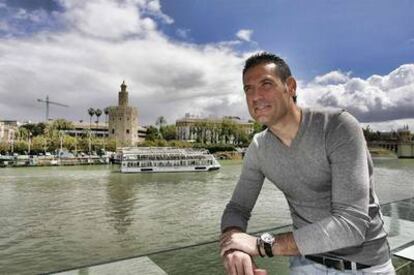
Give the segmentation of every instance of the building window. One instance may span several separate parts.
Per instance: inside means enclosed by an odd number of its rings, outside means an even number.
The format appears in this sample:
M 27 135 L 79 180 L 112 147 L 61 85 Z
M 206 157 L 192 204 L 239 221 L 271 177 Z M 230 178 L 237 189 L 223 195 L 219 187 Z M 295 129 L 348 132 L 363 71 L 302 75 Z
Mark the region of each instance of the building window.
M 129 129 L 126 129 L 126 133 L 129 134 L 130 133 Z
M 116 133 L 115 132 L 115 129 L 112 129 L 112 134 Z
M 121 121 L 122 119 L 120 116 L 119 120 Z

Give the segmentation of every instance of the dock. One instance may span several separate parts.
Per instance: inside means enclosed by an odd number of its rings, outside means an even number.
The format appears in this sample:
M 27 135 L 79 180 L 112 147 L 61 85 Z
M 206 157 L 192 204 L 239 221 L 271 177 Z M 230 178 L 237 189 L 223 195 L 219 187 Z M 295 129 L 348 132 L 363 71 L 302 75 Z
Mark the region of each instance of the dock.
M 69 157 L 61 158 L 53 156 L 36 156 L 20 155 L 18 156 L 0 156 L 0 167 L 4 168 L 9 167 L 32 167 L 55 166 L 63 166 L 86 165 L 91 165 L 106 164 L 110 163 L 110 159 L 105 156 L 89 156 Z

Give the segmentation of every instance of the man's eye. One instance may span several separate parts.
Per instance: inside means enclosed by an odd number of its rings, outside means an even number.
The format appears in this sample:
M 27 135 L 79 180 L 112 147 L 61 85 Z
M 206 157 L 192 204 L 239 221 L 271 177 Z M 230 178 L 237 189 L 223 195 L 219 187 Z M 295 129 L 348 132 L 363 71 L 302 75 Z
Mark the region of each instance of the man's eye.
M 262 87 L 265 89 L 270 89 L 272 87 L 272 83 L 268 82 L 266 82 L 262 84 Z

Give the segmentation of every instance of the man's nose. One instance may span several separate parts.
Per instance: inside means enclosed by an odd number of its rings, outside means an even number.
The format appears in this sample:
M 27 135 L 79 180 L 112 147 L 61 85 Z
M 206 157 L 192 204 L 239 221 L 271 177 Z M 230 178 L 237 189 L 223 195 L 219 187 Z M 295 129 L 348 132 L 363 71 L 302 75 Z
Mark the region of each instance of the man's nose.
M 254 88 L 252 92 L 252 98 L 254 101 L 259 100 L 263 98 L 263 93 L 262 89 L 258 88 Z

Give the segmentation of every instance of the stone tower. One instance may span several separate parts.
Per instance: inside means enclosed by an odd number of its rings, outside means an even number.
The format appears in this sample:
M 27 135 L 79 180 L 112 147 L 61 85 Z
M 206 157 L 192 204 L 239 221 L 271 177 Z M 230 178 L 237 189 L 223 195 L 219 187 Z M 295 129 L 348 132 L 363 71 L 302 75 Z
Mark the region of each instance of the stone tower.
M 114 106 L 110 108 L 108 113 L 109 119 L 108 129 L 110 138 L 115 138 L 116 140 L 117 147 L 131 146 L 135 146 L 138 141 L 138 113 L 137 108 L 128 105 L 128 95 L 127 86 L 124 80 L 121 86 L 121 90 L 118 95 L 118 106 Z

